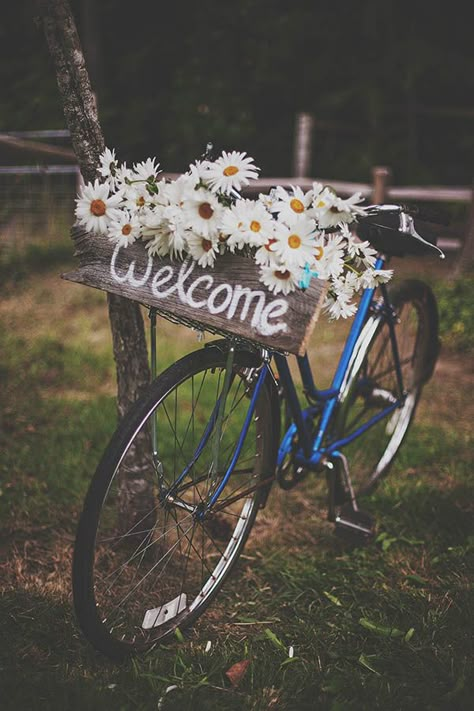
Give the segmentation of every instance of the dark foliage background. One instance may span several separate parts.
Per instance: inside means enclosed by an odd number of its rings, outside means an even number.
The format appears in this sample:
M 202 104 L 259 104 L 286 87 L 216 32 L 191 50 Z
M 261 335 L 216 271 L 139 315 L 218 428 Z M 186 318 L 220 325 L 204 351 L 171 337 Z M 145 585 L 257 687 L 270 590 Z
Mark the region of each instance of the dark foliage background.
M 89 61 L 107 144 L 117 149 L 119 158 L 134 161 L 156 154 L 165 170 L 181 171 L 200 154 L 209 139 L 219 148 L 247 150 L 262 168 L 262 175 L 283 176 L 291 173 L 295 113 L 299 111 L 312 111 L 316 120 L 312 174 L 330 179 L 368 180 L 373 164 L 391 165 L 395 183 L 469 184 L 472 180 L 474 59 L 467 2 L 435 3 L 381 0 L 323 2 L 316 0 L 240 0 L 232 3 L 221 0 L 117 3 L 112 0 L 72 0 L 72 6 Z M 34 3 L 3 3 L 0 31 L 2 58 L 0 65 L 0 131 L 59 128 L 65 124 L 43 35 L 34 22 Z

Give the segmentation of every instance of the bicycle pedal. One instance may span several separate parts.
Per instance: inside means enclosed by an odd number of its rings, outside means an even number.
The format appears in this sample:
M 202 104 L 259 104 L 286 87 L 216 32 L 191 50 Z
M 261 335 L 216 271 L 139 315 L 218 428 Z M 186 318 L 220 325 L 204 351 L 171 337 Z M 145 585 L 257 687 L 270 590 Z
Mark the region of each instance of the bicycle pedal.
M 355 511 L 350 503 L 339 509 L 335 519 L 335 534 L 343 537 L 356 538 L 363 540 L 365 542 L 372 540 L 375 534 L 375 522 L 373 517 L 368 513 L 359 509 Z

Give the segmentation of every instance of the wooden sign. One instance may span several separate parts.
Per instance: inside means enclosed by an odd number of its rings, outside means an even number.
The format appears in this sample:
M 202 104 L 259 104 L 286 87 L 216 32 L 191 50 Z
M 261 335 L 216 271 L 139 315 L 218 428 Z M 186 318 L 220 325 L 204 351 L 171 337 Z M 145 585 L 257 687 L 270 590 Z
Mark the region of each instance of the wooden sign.
M 252 259 L 229 254 L 218 256 L 213 268 L 202 268 L 190 257 L 183 260 L 150 257 L 143 242 L 138 241 L 127 247 L 118 247 L 105 237 L 93 235 L 76 226 L 71 231 L 81 265 L 75 271 L 62 275 L 64 279 L 108 291 L 156 308 L 173 319 L 199 323 L 204 328 L 218 333 L 231 334 L 253 341 L 270 349 L 303 355 L 319 313 L 326 290 L 326 283 L 314 278 L 307 290 L 293 292 L 287 295 L 273 294 L 259 281 L 259 267 Z

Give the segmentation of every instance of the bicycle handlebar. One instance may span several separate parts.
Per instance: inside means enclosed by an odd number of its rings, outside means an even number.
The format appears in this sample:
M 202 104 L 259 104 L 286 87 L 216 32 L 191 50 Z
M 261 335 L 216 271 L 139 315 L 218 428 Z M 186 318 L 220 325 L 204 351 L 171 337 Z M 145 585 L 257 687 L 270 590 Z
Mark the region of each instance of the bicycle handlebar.
M 365 208 L 368 215 L 372 216 L 385 213 L 399 214 L 403 212 L 424 222 L 429 222 L 435 224 L 447 226 L 450 222 L 450 217 L 446 210 L 436 207 L 421 207 L 417 205 L 410 206 L 395 204 L 383 204 L 379 205 L 370 205 Z

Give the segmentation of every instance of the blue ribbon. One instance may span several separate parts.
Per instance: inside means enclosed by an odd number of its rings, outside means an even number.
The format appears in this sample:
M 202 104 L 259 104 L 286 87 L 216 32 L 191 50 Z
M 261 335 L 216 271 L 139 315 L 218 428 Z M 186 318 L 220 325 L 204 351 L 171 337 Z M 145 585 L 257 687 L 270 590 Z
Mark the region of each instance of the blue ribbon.
M 299 287 L 306 290 L 309 286 L 312 278 L 318 278 L 318 272 L 312 271 L 308 263 L 306 263 L 303 272 L 302 276 L 299 282 Z

